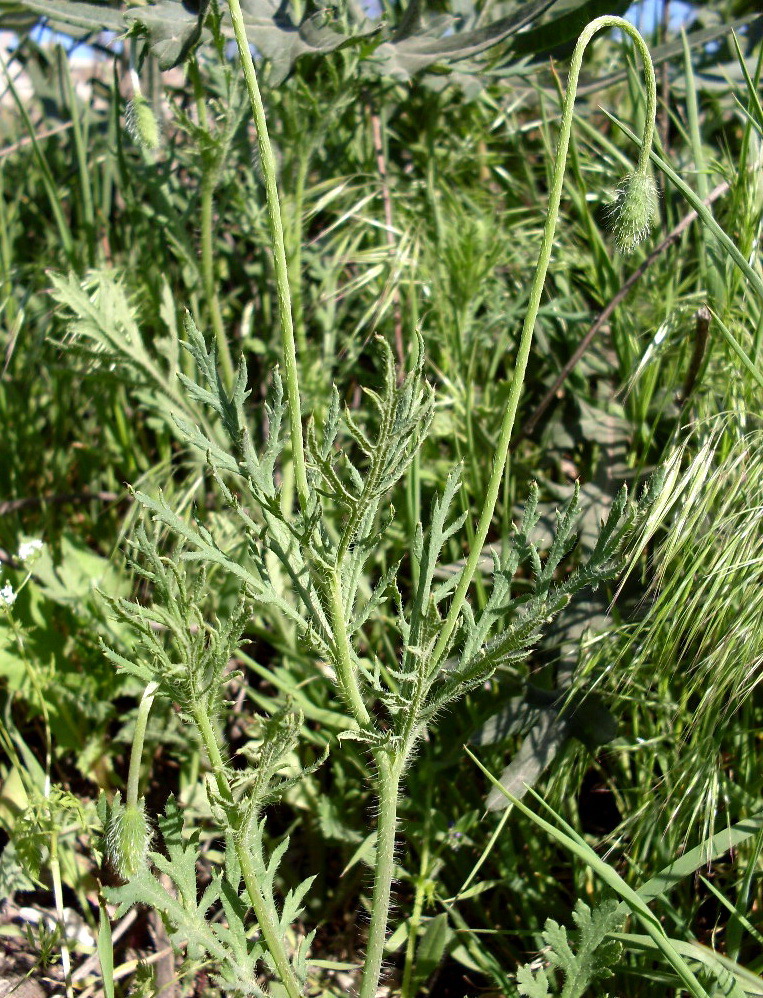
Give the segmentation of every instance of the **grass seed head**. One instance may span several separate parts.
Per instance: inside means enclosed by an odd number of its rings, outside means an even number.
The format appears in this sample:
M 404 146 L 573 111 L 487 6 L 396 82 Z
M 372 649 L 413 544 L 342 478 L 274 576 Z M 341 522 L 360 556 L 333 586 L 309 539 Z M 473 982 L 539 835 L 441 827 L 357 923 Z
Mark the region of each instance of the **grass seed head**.
M 650 230 L 657 205 L 657 190 L 653 179 L 648 173 L 634 172 L 624 177 L 617 189 L 617 196 L 609 208 L 609 216 L 617 248 L 623 254 L 630 253 L 646 236 Z

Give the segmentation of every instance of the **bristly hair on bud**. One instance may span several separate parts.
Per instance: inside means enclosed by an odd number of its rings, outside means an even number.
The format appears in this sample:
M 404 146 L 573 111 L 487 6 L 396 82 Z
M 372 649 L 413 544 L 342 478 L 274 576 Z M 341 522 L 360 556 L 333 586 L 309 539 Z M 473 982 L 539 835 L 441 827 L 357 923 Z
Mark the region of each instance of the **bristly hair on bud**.
M 122 804 L 120 795 L 118 793 L 112 804 L 105 837 L 106 851 L 112 868 L 124 880 L 130 880 L 147 861 L 148 851 L 152 836 L 151 829 L 145 813 L 145 803 L 142 799 L 135 803 Z
M 133 97 L 128 103 L 125 118 L 126 127 L 133 140 L 144 149 L 152 152 L 159 148 L 161 135 L 159 125 L 155 114 L 150 104 L 141 93 L 136 92 Z
M 623 254 L 628 254 L 645 238 L 650 230 L 657 205 L 658 195 L 654 180 L 648 173 L 637 171 L 624 177 L 618 186 L 616 198 L 608 208 L 608 215 L 618 251 Z
M 146 151 L 153 152 L 160 146 L 161 136 L 158 120 L 150 103 L 143 95 L 139 75 L 135 67 L 130 67 L 130 74 L 133 96 L 126 109 L 125 120 L 126 127 L 133 140 Z

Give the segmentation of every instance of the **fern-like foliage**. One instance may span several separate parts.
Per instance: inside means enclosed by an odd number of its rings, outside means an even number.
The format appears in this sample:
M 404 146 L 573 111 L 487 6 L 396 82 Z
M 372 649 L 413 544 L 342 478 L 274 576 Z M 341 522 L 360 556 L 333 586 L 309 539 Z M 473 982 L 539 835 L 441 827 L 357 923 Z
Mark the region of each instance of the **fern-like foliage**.
M 198 881 L 196 869 L 199 853 L 199 828 L 185 835 L 182 816 L 172 795 L 157 822 L 164 850 L 149 853 L 149 864 L 143 864 L 122 886 L 104 889 L 107 899 L 118 906 L 117 918 L 135 904 L 146 904 L 160 913 L 169 930 L 171 943 L 191 961 L 211 961 L 216 970 L 214 979 L 224 991 L 265 997 L 268 993 L 263 981 L 278 974 L 268 949 L 251 929 L 257 922 L 242 872 L 241 849 L 255 877 L 261 902 L 285 949 L 288 932 L 300 915 L 302 902 L 314 879 L 310 877 L 285 895 L 279 907 L 276 897 L 275 875 L 290 842 L 285 837 L 266 859 L 264 840 L 265 820 L 256 820 L 257 809 L 275 795 L 272 788 L 251 800 L 237 793 L 235 806 L 211 793 L 213 812 L 222 807 L 221 824 L 229 830 L 224 868 L 213 873 L 211 881 L 202 887 Z M 303 983 L 307 975 L 306 955 L 314 934 L 307 935 L 289 956 L 296 978 Z M 101 803 L 104 824 L 108 823 L 108 805 Z M 168 879 L 172 886 L 168 889 L 151 868 Z
M 623 548 L 652 500 L 647 495 L 640 505 L 629 504 L 625 488 L 618 494 L 587 561 L 566 577 L 561 566 L 575 544 L 580 502 L 578 487 L 557 514 L 555 536 L 543 558 L 533 538 L 539 519 L 537 486 L 532 487 L 521 519 L 501 559 L 494 558 L 492 589 L 485 609 L 476 617 L 466 603 L 444 661 L 431 661 L 445 606 L 459 579 L 459 573 L 434 584 L 443 546 L 462 527 L 464 517 L 449 514 L 459 487 L 459 469 L 455 469 L 432 504 L 427 532 L 418 524 L 411 553 L 419 579 L 407 608 L 403 606 L 395 583 L 399 565 L 391 565 L 371 589 L 367 587 L 368 568 L 380 536 L 394 511 L 381 509 L 385 497 L 405 473 L 427 434 L 433 411 L 432 392 L 423 379 L 423 346 L 420 342 L 415 369 L 398 385 L 391 349 L 379 340 L 383 369 L 381 390 L 367 392 L 374 411 L 363 420 L 342 406 L 334 387 L 321 426 L 311 419 L 307 434 L 307 458 L 312 491 L 309 508 L 295 513 L 284 509 L 277 474 L 284 444 L 285 402 L 277 370 L 264 413 L 267 436 L 258 453 L 250 431 L 245 370 L 241 365 L 230 393 L 219 376 L 215 355 L 187 315 L 185 345 L 195 362 L 197 380 L 179 375 L 191 401 L 212 411 L 228 436 L 225 447 L 180 412 L 175 419 L 184 438 L 205 455 L 223 497 L 242 528 L 247 552 L 226 550 L 204 523 L 182 519 L 160 496 L 136 495 L 145 508 L 184 543 L 181 559 L 219 566 L 240 580 L 245 598 L 295 626 L 318 656 L 334 664 L 341 694 L 350 699 L 349 685 L 356 685 L 362 702 L 382 704 L 389 720 L 382 735 L 373 723 L 350 735 L 377 745 L 395 740 L 407 753 L 438 712 L 487 680 L 498 668 L 522 675 L 521 666 L 547 624 L 582 589 L 614 577 L 623 567 Z M 362 664 L 357 647 L 364 626 L 392 599 L 397 602 L 397 620 L 403 648 L 399 662 L 384 662 L 388 683 Z M 513 593 L 514 580 L 520 566 L 530 569 L 531 592 Z
M 625 488 L 618 496 L 585 563 L 568 575 L 563 562 L 577 541 L 578 489 L 557 514 L 556 533 L 544 556 L 533 539 L 539 520 L 537 487 L 532 487 L 521 519 L 500 558 L 494 559 L 491 591 L 485 608 L 476 615 L 466 603 L 446 650 L 433 656 L 458 574 L 436 582 L 443 550 L 466 518 L 451 512 L 460 487 L 460 469 L 454 469 L 432 502 L 427 529 L 417 524 L 411 552 L 416 583 L 407 602 L 397 584 L 399 564 L 392 565 L 371 585 L 380 536 L 395 514 L 386 497 L 406 472 L 430 430 L 434 394 L 423 378 L 423 344 L 419 342 L 416 365 L 399 384 L 390 347 L 379 340 L 382 373 L 380 390 L 367 392 L 371 405 L 363 416 L 343 407 L 334 388 L 322 418 L 308 423 L 306 452 L 310 497 L 296 512 L 280 491 L 287 410 L 280 378 L 276 370 L 263 414 L 263 441 L 255 443 L 243 364 L 228 391 L 218 373 L 216 357 L 190 319 L 185 317 L 186 346 L 197 376 L 179 375 L 189 404 L 174 414 L 178 434 L 207 462 L 236 530 L 226 535 L 195 516 L 180 515 L 160 494 L 135 493 L 144 510 L 178 540 L 175 555 L 165 558 L 145 529 L 136 532 L 136 569 L 155 598 L 150 606 L 114 598 L 110 606 L 134 634 L 134 652 L 107 650 L 108 657 L 119 667 L 172 699 L 197 729 L 210 757 L 206 796 L 226 842 L 226 862 L 201 891 L 195 876 L 196 832 L 184 838 L 176 805 L 172 801 L 159 825 L 167 854 L 153 852 L 150 863 L 174 882 L 176 891 L 167 891 L 145 864 L 112 896 L 123 907 L 141 900 L 159 910 L 190 957 L 212 959 L 222 989 L 262 995 L 266 977 L 294 978 L 286 990 L 296 995 L 296 981 L 304 981 L 306 943 L 288 955 L 285 939 L 311 880 L 277 903 L 274 890 L 275 873 L 289 843 L 282 841 L 268 858 L 264 845 L 264 808 L 298 778 L 285 764 L 294 754 L 303 718 L 286 708 L 260 721 L 259 737 L 243 751 L 248 767 L 232 769 L 216 731 L 231 660 L 253 607 L 280 628 L 287 628 L 334 670 L 337 689 L 354 725 L 341 736 L 363 741 L 374 750 L 380 796 L 391 773 L 401 775 L 418 739 L 439 713 L 502 668 L 524 680 L 523 665 L 544 627 L 580 589 L 613 577 L 622 567 L 624 546 L 649 504 L 629 505 Z M 565 996 L 578 995 L 575 959 L 582 959 L 582 975 L 595 973 L 594 941 L 605 916 L 576 909 L 580 943 L 573 958 L 563 931 L 549 922 L 546 930 L 558 956 L 548 958 L 565 976 Z M 400 655 L 370 658 L 364 628 L 393 604 Z M 207 579 L 221 571 L 239 581 L 240 598 L 222 620 L 208 620 Z M 529 994 L 547 994 L 554 974 L 522 972 Z M 515 578 L 522 565 L 530 581 L 515 593 Z M 188 418 L 196 406 L 210 414 L 206 423 Z
M 86 370 L 97 373 L 99 380 L 125 385 L 171 428 L 175 429 L 174 415 L 181 414 L 186 422 L 202 425 L 207 436 L 217 436 L 217 431 L 204 408 L 194 404 L 191 396 L 180 389 L 177 379 L 180 370 L 181 348 L 175 317 L 175 305 L 168 283 L 163 283 L 160 313 L 166 329 L 166 335 L 155 336 L 150 344 L 141 330 L 142 317 L 129 295 L 124 279 L 116 270 L 104 268 L 91 271 L 81 280 L 72 274 L 65 277 L 51 273 L 51 296 L 67 320 L 67 337 L 64 345 L 68 353 L 81 359 Z
M 618 961 L 622 948 L 618 942 L 608 939 L 608 935 L 619 925 L 621 918 L 617 913 L 617 902 L 609 901 L 592 910 L 579 899 L 572 915 L 576 927 L 571 940 L 566 928 L 552 919 L 547 919 L 542 935 L 548 948 L 542 953 L 542 966 L 537 966 L 538 961 L 519 967 L 516 978 L 519 994 L 531 998 L 549 998 L 557 995 L 561 998 L 582 998 L 593 983 L 613 976 L 612 968 Z M 559 974 L 562 978 L 561 991 L 558 980 Z
M 189 961 L 212 960 L 215 968 L 213 979 L 225 992 L 266 997 L 265 977 L 274 973 L 267 951 L 258 937 L 252 938 L 250 905 L 242 880 L 241 866 L 235 849 L 229 843 L 223 871 L 216 872 L 202 891 L 196 873 L 199 830 L 184 834 L 182 817 L 174 797 L 170 795 L 164 815 L 157 820 L 165 852 L 154 851 L 150 855 L 151 863 L 159 873 L 164 873 L 173 886 L 169 890 L 145 865 L 123 886 L 105 889 L 106 899 L 118 905 L 117 918 L 135 904 L 147 904 L 160 913 L 170 932 L 170 940 L 178 950 L 185 949 Z M 248 844 L 266 904 L 283 938 L 300 913 L 302 899 L 312 883 L 312 878 L 288 893 L 279 912 L 274 895 L 274 874 L 288 845 L 288 838 L 281 843 L 266 864 L 262 842 L 263 828 L 261 822 L 251 832 Z M 312 937 L 308 937 L 293 956 L 293 964 L 299 980 L 306 978 L 305 954 Z
M 556 533 L 544 559 L 531 538 L 539 520 L 537 485 L 531 488 L 521 520 L 502 559 L 494 558 L 493 587 L 484 610 L 477 617 L 465 603 L 461 628 L 451 641 L 451 656 L 441 665 L 429 665 L 442 617 L 439 606 L 458 583 L 458 572 L 434 587 L 435 567 L 444 544 L 463 522 L 459 517 L 448 523 L 448 509 L 458 489 L 458 472 L 448 478 L 443 493 L 433 504 L 428 537 L 424 542 L 422 529 L 417 532 L 413 555 L 420 565 L 419 582 L 407 620 L 401 612 L 401 628 L 406 644 L 401 671 L 394 673 L 401 686 L 394 692 L 382 697 L 392 715 L 403 717 L 400 734 L 410 747 L 420 731 L 433 720 L 437 713 L 489 679 L 498 668 L 512 671 L 517 679 L 524 678 L 520 668 L 551 619 L 562 611 L 576 593 L 617 575 L 623 568 L 625 543 L 651 506 L 651 495 L 646 492 L 640 504 L 629 504 L 625 487 L 621 489 L 600 531 L 599 538 L 587 561 L 569 576 L 560 578 L 560 566 L 575 544 L 579 505 L 579 488 L 575 487 L 572 496 L 556 514 Z M 531 571 L 531 591 L 518 596 L 511 591 L 518 568 L 525 563 Z
M 236 675 L 228 667 L 239 645 L 250 607 L 245 599 L 240 599 L 227 616 L 210 623 L 205 612 L 207 575 L 202 569 L 190 581 L 183 560 L 161 557 L 144 529 L 136 533 L 135 570 L 150 584 L 156 601 L 147 606 L 121 599 L 109 600 L 115 615 L 135 633 L 135 644 L 131 656 L 106 648 L 105 653 L 119 669 L 157 687 L 156 694 L 169 697 L 179 706 L 184 718 L 197 727 L 209 755 L 210 769 L 206 787 L 211 810 L 227 842 L 225 864 L 202 889 L 197 880 L 199 828 L 184 835 L 182 817 L 172 796 L 158 824 L 164 851 L 155 851 L 129 876 L 127 883 L 106 893 L 122 912 L 135 903 L 148 904 L 160 913 L 169 927 L 171 941 L 192 960 L 212 960 L 220 988 L 240 994 L 265 995 L 264 980 L 277 974 L 268 948 L 251 932 L 265 917 L 286 951 L 286 933 L 299 914 L 301 902 L 312 881 L 311 877 L 285 896 L 280 907 L 276 901 L 275 874 L 289 843 L 286 838 L 266 857 L 263 808 L 320 763 L 296 774 L 284 772 L 293 757 L 303 716 L 285 708 L 260 721 L 258 742 L 240 750 L 252 765 L 241 772 L 228 766 L 214 728 L 223 703 L 225 685 Z M 289 955 L 296 979 L 305 981 L 308 937 Z M 103 827 L 111 827 L 109 805 L 101 801 Z M 153 870 L 168 877 L 174 887 L 168 890 Z M 259 912 L 253 910 L 252 891 L 260 904 Z M 245 882 L 244 865 L 249 872 L 250 883 Z
M 245 407 L 248 396 L 243 365 L 229 394 L 218 375 L 215 355 L 187 315 L 185 345 L 195 361 L 199 381 L 179 375 L 193 401 L 207 406 L 219 417 L 230 444 L 225 449 L 201 427 L 178 415 L 175 420 L 186 441 L 205 454 L 224 499 L 239 521 L 247 541 L 247 560 L 224 549 L 203 523 L 183 520 L 159 495 L 135 494 L 146 510 L 184 542 L 183 559 L 218 565 L 241 580 L 249 601 L 280 613 L 295 625 L 318 655 L 336 664 L 339 654 L 328 605 L 326 577 L 336 572 L 348 638 L 357 634 L 393 592 L 398 566 L 393 564 L 371 590 L 362 594 L 367 563 L 376 550 L 380 533 L 389 521 L 380 514 L 380 503 L 405 473 L 426 436 L 433 414 L 433 394 L 423 380 L 423 345 L 419 343 L 419 361 L 400 386 L 397 382 L 392 352 L 383 340 L 377 341 L 384 368 L 381 391 L 367 390 L 374 415 L 363 421 L 347 409 L 342 412 L 338 392 L 334 388 L 322 426 L 308 425 L 307 448 L 312 494 L 310 508 L 300 515 L 283 512 L 278 483 L 278 463 L 282 452 L 285 405 L 280 377 L 276 370 L 264 420 L 269 432 L 260 454 L 255 448 Z M 377 696 L 373 681 L 362 676 L 372 698 Z M 338 445 L 340 428 L 349 443 L 347 450 Z M 274 555 L 279 568 L 277 577 L 267 553 Z M 329 531 L 326 523 L 338 520 L 338 529 Z
M 310 425 L 308 435 L 308 456 L 318 475 L 317 489 L 343 513 L 342 531 L 338 543 L 328 544 L 325 556 L 327 568 L 342 562 L 353 546 L 367 556 L 368 542 L 381 500 L 403 476 L 425 438 L 433 416 L 433 392 L 423 380 L 423 343 L 419 340 L 418 361 L 401 386 L 397 387 L 394 360 L 390 346 L 384 339 L 376 338 L 383 364 L 383 386 L 380 393 L 366 387 L 365 391 L 377 415 L 377 430 L 371 435 L 350 410 L 345 408 L 343 421 L 347 432 L 364 462 L 363 468 L 346 452 L 335 447 L 341 420 L 339 394 L 334 386 L 320 441 L 314 423 Z M 351 574 L 356 559 L 350 558 Z
M 120 670 L 135 677 L 145 684 L 157 682 L 160 692 L 179 706 L 189 721 L 202 708 L 209 717 L 216 717 L 222 705 L 222 687 L 234 677 L 227 673 L 227 665 L 239 644 L 243 628 L 249 614 L 247 602 L 243 597 L 225 618 L 211 623 L 207 619 L 207 573 L 202 569 L 191 579 L 180 560 L 160 556 L 144 527 L 139 526 L 135 540 L 136 556 L 131 563 L 134 571 L 152 586 L 154 602 L 149 607 L 121 598 L 103 597 L 110 605 L 114 613 L 133 633 L 135 640 L 134 652 L 130 657 L 109 647 L 104 647 L 104 653 Z

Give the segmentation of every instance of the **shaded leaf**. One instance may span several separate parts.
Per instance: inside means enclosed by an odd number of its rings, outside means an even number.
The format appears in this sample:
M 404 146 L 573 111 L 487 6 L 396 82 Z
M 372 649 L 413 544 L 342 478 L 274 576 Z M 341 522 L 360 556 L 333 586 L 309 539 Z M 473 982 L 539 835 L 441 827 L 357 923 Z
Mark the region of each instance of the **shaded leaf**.
M 277 3 L 272 0 L 242 0 L 241 4 L 247 36 L 260 54 L 270 62 L 269 84 L 276 87 L 284 80 L 299 57 L 310 54 L 316 55 L 333 51 L 356 38 L 360 38 L 379 30 L 378 24 L 365 18 L 354 25 L 350 35 L 340 33 L 327 21 L 324 13 L 320 12 L 306 17 L 299 23 L 295 23 L 285 3 Z
M 538 716 L 537 722 L 524 738 L 521 746 L 509 765 L 503 771 L 499 779 L 501 784 L 514 796 L 521 800 L 529 787 L 534 786 L 569 738 L 569 723 L 552 710 L 541 710 Z M 497 787 L 492 787 L 486 801 L 486 808 L 491 811 L 505 810 L 509 802 Z
M 524 32 L 512 43 L 512 53 L 517 56 L 529 55 L 534 57 L 551 51 L 568 44 L 574 44 L 582 30 L 590 21 L 601 15 L 623 15 L 633 4 L 628 0 L 573 0 L 573 2 L 556 3 L 550 16 L 543 23 Z
M 120 34 L 124 29 L 123 14 L 112 6 L 83 2 L 79 0 L 23 0 L 13 7 L 22 7 L 40 17 L 45 17 L 54 26 L 59 23 L 63 27 L 70 27 L 82 29 L 89 33 L 98 33 L 103 30 L 111 30 Z
M 161 0 L 151 6 L 129 9 L 123 14 L 127 27 L 137 23 L 144 27 L 150 38 L 152 51 L 157 56 L 161 70 L 168 70 L 182 63 L 202 37 L 204 20 L 209 6 L 209 0 L 202 0 L 193 6 L 199 8 L 195 11 L 189 9 L 192 5 L 174 0 Z
M 470 58 L 505 40 L 522 29 L 536 17 L 553 5 L 553 0 L 535 0 L 528 4 L 522 4 L 515 13 L 495 21 L 483 27 L 464 32 L 455 31 L 458 22 L 454 16 L 442 15 L 431 22 L 426 29 L 396 41 L 382 43 L 374 52 L 373 63 L 381 74 L 407 80 L 420 71 L 440 61 L 450 62 Z
M 414 990 L 417 994 L 419 986 L 423 985 L 435 971 L 445 955 L 455 942 L 456 936 L 453 930 L 449 927 L 447 913 L 442 912 L 429 921 L 416 951 L 414 977 L 415 985 Z

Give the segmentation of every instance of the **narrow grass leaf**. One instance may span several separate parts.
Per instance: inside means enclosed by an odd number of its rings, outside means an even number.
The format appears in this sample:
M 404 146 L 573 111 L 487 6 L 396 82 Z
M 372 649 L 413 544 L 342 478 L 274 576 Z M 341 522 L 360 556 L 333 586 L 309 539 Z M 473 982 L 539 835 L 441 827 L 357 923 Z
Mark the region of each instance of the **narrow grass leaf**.
M 501 791 L 518 810 L 534 822 L 554 839 L 584 862 L 620 897 L 625 901 L 631 911 L 643 924 L 658 949 L 688 990 L 697 998 L 711 998 L 685 961 L 671 944 L 660 923 L 635 890 L 628 885 L 611 866 L 604 862 L 586 842 L 542 801 L 544 805 L 564 827 L 563 831 L 546 821 L 503 788 L 498 780 L 489 772 L 469 749 L 465 747 L 466 752 L 495 787 L 500 787 Z
M 100 905 L 99 926 L 97 942 L 97 947 L 103 982 L 103 987 L 105 998 L 114 998 L 114 971 L 112 938 L 110 920 L 104 904 Z

